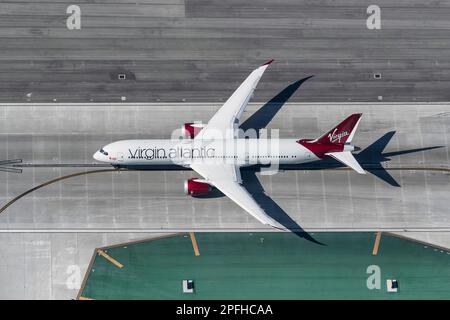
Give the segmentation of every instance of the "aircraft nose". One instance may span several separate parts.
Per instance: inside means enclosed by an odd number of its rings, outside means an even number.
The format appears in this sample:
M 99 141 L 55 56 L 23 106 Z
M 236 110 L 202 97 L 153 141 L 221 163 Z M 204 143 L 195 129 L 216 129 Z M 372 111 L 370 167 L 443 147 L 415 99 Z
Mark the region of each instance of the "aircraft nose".
M 98 151 L 94 153 L 93 158 L 98 161 L 102 161 L 102 154 Z

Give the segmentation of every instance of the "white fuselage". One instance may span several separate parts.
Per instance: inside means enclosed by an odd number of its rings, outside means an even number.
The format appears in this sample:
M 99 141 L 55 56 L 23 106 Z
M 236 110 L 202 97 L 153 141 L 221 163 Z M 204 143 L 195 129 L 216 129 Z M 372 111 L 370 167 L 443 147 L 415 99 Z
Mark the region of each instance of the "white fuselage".
M 190 163 L 201 161 L 224 163 L 233 163 L 239 166 L 247 166 L 259 164 L 296 164 L 319 160 L 316 155 L 293 139 L 230 139 L 206 141 L 193 139 L 183 140 L 125 140 L 114 142 L 105 146 L 93 155 L 96 160 L 109 163 L 115 166 L 135 166 L 180 165 L 188 168 Z

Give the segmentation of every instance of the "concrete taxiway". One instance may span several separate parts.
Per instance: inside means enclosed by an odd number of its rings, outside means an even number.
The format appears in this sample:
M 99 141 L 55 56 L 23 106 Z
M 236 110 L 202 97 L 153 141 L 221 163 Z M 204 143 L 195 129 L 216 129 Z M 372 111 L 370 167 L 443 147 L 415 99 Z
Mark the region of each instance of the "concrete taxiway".
M 360 159 L 368 169 L 378 166 L 392 168 L 389 173 L 360 175 L 348 170 L 311 170 L 310 165 L 294 171 L 286 170 L 273 175 L 256 174 L 261 184 L 250 174 L 244 176 L 252 192 L 258 197 L 269 196 L 275 203 L 267 198 L 259 198 L 275 219 L 285 219 L 286 214 L 304 229 L 311 231 L 355 231 L 371 230 L 408 231 L 450 231 L 450 216 L 448 212 L 449 156 L 450 106 L 444 103 L 424 104 L 330 104 L 288 103 L 282 106 L 252 103 L 244 115 L 243 124 L 267 122 L 268 111 L 262 118 L 257 110 L 279 110 L 270 123 L 268 129 L 279 129 L 279 137 L 306 138 L 317 137 L 352 112 L 362 112 L 364 115 L 353 143 L 362 148 Z M 197 175 L 191 171 L 110 171 L 78 176 L 43 187 L 23 197 L 3 211 L 0 217 L 0 230 L 41 231 L 161 231 L 210 230 L 267 230 L 226 197 L 195 199 L 184 195 L 182 186 L 185 179 Z M 21 159 L 22 173 L 0 172 L 3 177 L 0 198 L 3 204 L 31 188 L 59 176 L 96 169 L 92 154 L 102 146 L 119 139 L 140 138 L 167 138 L 184 123 L 197 120 L 206 122 L 220 106 L 212 104 L 130 104 L 111 105 L 56 104 L 52 105 L 0 105 L 0 149 L 5 159 Z
M 15 233 L 0 233 L 0 281 L 1 285 L 0 300 L 21 299 L 74 299 L 80 287 L 89 263 L 89 258 L 93 253 L 94 248 L 146 238 L 158 237 L 158 234 L 100 233 Z
M 62 176 L 108 168 L 98 166 L 91 157 L 99 147 L 112 141 L 125 138 L 165 138 L 183 123 L 198 120 L 207 121 L 221 104 L 107 104 L 85 105 L 79 104 L 59 105 L 9 104 L 0 106 L 0 151 L 4 160 L 22 159 L 22 163 L 2 163 L 0 173 L 2 181 L 0 199 L 4 211 L 0 214 L 1 246 L 0 252 L 1 298 L 60 299 L 74 298 L 94 247 L 155 236 L 155 232 L 180 230 L 229 231 L 267 230 L 227 198 L 193 199 L 183 194 L 182 182 L 195 174 L 189 171 L 151 172 L 139 171 L 101 172 L 78 176 L 51 184 L 24 195 L 30 189 Z M 448 207 L 449 173 L 448 134 L 450 130 L 450 107 L 447 103 L 419 104 L 284 104 L 275 102 L 271 104 L 252 103 L 244 115 L 245 120 L 263 105 L 263 112 L 243 123 L 248 125 L 265 123 L 273 116 L 268 128 L 279 128 L 281 137 L 316 137 L 352 112 L 363 112 L 364 116 L 354 142 L 363 149 L 376 143 L 364 160 L 373 167 L 379 165 L 405 170 L 389 171 L 399 187 L 386 175 L 375 176 L 371 174 L 361 176 L 351 171 L 311 170 L 284 171 L 272 176 L 257 175 L 261 185 L 254 179 L 249 181 L 255 194 L 278 219 L 285 220 L 287 213 L 301 227 L 309 231 L 346 230 L 382 230 L 405 231 L 402 235 L 448 248 L 450 244 L 450 222 Z M 264 197 L 262 187 L 275 202 L 271 202 Z M 20 195 L 24 196 L 5 208 L 7 203 Z

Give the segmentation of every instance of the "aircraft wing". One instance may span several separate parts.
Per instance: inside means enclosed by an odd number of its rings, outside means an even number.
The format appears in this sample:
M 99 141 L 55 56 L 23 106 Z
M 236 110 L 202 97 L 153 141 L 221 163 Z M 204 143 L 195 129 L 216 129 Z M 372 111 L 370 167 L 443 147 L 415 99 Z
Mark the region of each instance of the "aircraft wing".
M 240 168 L 232 164 L 210 164 L 203 162 L 199 162 L 197 163 L 192 163 L 191 168 L 204 177 L 210 184 L 214 186 L 243 209 L 263 224 L 272 226 L 272 227 L 276 228 L 277 222 L 266 214 L 247 190 L 241 185 Z
M 200 132 L 196 137 L 196 139 L 204 139 L 219 134 L 223 137 L 227 131 L 237 129 L 239 125 L 239 119 L 252 96 L 253 92 L 264 72 L 273 60 L 271 59 L 253 71 L 235 91 L 210 120 L 208 123 Z

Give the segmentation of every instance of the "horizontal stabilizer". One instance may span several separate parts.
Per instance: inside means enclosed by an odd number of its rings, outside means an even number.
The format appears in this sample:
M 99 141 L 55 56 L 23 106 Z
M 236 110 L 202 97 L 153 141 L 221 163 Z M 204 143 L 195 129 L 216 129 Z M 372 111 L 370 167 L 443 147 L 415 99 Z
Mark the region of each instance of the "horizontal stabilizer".
M 366 173 L 354 157 L 350 151 L 345 151 L 343 152 L 337 152 L 327 153 L 325 154 L 332 157 L 336 160 L 342 163 L 351 168 L 360 174 L 364 174 Z

